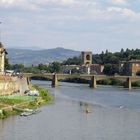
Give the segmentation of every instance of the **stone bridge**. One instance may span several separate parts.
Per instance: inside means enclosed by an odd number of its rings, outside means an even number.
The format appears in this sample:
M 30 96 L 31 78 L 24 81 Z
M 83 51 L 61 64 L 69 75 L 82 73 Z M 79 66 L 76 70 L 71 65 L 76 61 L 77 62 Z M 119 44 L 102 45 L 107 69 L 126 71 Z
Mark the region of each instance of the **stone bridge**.
M 39 74 L 25 73 L 24 72 L 24 77 L 27 77 L 28 80 L 30 77 L 43 77 L 48 78 L 52 80 L 52 87 L 56 87 L 58 86 L 58 82 L 59 80 L 63 80 L 67 78 L 79 78 L 87 80 L 90 80 L 90 87 L 95 88 L 97 87 L 97 82 L 98 80 L 109 79 L 116 79 L 124 81 L 126 81 L 125 88 L 132 89 L 132 81 L 136 81 L 140 80 L 140 77 L 136 76 L 135 77 L 133 76 L 113 76 L 99 75 L 95 75 L 79 74 L 62 74 L 58 73 L 60 74 L 54 73 Z

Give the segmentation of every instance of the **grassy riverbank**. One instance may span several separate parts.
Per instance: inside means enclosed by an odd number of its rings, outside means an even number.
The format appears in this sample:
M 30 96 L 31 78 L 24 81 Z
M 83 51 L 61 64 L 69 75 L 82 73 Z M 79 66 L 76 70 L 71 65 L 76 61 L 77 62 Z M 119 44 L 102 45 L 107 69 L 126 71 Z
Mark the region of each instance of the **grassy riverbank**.
M 35 88 L 38 92 L 39 90 L 39 96 L 35 96 L 19 95 L 14 95 L 4 96 L 0 96 L 0 119 L 3 119 L 11 115 L 13 115 L 21 113 L 22 112 L 14 108 L 24 108 L 22 109 L 27 108 L 36 108 L 42 105 L 50 103 L 53 101 L 53 97 L 50 95 L 49 91 L 45 89 L 35 85 L 32 86 L 30 86 L 30 90 L 35 90 Z

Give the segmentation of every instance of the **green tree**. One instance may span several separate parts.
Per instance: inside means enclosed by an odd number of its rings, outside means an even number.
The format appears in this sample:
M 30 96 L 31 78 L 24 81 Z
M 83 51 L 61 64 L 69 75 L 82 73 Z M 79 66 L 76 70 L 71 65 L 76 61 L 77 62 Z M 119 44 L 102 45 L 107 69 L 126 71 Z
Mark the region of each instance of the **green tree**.
M 60 72 L 61 68 L 61 64 L 58 62 L 54 62 L 52 63 L 47 67 L 49 67 L 49 71 L 52 73 L 56 72 Z
M 105 64 L 104 68 L 104 72 L 103 70 L 104 74 L 109 75 L 114 75 L 115 73 L 119 73 L 119 69 L 118 65 L 114 64 Z
M 11 69 L 11 64 L 10 66 L 8 58 L 5 57 L 5 71 L 7 69 Z
M 38 67 L 38 68 L 40 71 L 45 70 L 43 71 L 48 71 L 48 66 L 43 64 L 39 64 Z
M 14 64 L 14 66 L 13 64 L 11 68 L 16 71 L 19 72 L 23 72 L 24 70 L 24 65 L 22 64 Z
M 81 60 L 80 57 L 74 57 L 72 58 L 68 58 L 67 60 L 62 62 L 63 65 L 80 65 L 81 64 Z

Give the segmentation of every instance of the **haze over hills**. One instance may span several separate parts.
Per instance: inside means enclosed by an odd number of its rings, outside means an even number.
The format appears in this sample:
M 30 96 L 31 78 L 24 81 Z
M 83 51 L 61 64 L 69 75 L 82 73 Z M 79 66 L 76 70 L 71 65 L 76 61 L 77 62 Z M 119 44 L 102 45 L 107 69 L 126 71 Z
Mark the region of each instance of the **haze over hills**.
M 80 55 L 80 51 L 76 51 L 68 49 L 63 49 L 65 48 L 57 47 L 59 48 L 49 49 L 38 50 L 24 49 L 8 48 L 7 49 L 9 61 L 10 64 L 19 64 L 30 65 L 34 64 L 32 65 L 37 65 L 41 63 L 46 64 L 50 63 L 54 61 L 62 62 L 62 61 L 66 60 L 66 59 L 71 57 L 78 56 Z

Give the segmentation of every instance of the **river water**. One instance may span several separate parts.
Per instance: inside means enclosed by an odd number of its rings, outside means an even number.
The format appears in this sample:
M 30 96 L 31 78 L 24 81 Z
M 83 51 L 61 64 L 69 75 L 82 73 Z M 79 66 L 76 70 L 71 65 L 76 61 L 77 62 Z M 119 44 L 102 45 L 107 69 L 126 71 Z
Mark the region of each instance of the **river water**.
M 12 116 L 4 120 L 0 120 L 0 140 L 140 140 L 140 90 L 133 90 L 129 91 L 126 89 L 115 87 L 98 87 L 97 89 L 93 89 L 89 88 L 87 84 L 82 84 L 60 83 L 59 88 L 51 88 L 51 83 L 44 81 L 32 81 L 35 83 L 43 87 L 47 88 L 51 92 L 55 99 L 55 101 L 53 104 L 41 107 L 41 112 L 35 115 L 29 116 L 28 117 Z M 89 113 L 86 112 L 87 109 Z

